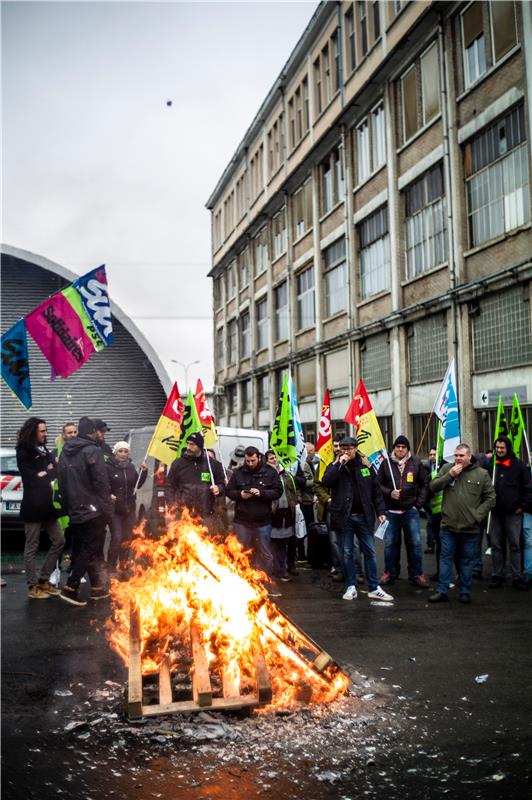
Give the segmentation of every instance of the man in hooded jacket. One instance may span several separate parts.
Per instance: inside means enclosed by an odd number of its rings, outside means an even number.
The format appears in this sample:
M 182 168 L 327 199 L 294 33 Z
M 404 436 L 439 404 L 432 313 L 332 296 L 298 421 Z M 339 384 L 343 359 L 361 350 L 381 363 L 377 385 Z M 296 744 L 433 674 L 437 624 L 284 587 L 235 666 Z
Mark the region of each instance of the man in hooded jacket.
M 102 450 L 97 444 L 98 434 L 95 422 L 87 417 L 81 417 L 78 427 L 78 436 L 65 442 L 57 467 L 59 488 L 65 510 L 69 517 L 72 536 L 72 570 L 60 596 L 62 600 L 76 606 L 83 606 L 87 603 L 80 599 L 78 592 L 82 577 L 87 572 L 91 585 L 91 599 L 98 600 L 108 596 L 102 564 L 99 555 L 106 525 L 111 523 L 113 508 L 108 475 Z

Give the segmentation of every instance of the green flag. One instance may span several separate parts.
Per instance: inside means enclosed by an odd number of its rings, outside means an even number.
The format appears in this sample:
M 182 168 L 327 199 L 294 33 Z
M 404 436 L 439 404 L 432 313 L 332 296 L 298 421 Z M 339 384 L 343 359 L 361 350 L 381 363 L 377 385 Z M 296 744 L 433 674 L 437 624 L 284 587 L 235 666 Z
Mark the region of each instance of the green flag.
M 503 405 L 502 397 L 503 396 L 499 395 L 497 415 L 494 437 L 493 441 L 495 442 L 498 437 L 502 436 L 509 437 L 509 429 Z
M 181 425 L 181 436 L 176 453 L 176 458 L 180 456 L 185 448 L 188 437 L 195 432 L 203 433 L 202 426 L 197 410 L 193 394 L 191 389 L 189 389 L 187 398 L 184 407 L 183 417 Z
M 444 440 L 441 428 L 442 428 L 440 419 L 438 422 L 437 434 L 436 461 L 436 470 L 442 465 L 443 459 Z
M 296 436 L 292 416 L 291 403 L 288 374 L 285 373 L 276 416 L 270 439 L 270 448 L 274 451 L 280 462 L 285 469 L 289 469 L 298 459 L 296 444 Z
M 524 422 L 518 398 L 516 392 L 514 394 L 509 431 L 509 437 L 512 441 L 512 445 L 515 456 L 519 457 L 521 442 L 525 428 Z

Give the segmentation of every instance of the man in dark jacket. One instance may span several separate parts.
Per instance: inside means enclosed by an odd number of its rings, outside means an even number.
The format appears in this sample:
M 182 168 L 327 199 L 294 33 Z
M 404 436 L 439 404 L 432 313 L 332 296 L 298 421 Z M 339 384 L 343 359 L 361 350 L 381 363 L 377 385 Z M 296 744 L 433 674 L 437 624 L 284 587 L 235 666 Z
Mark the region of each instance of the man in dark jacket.
M 393 583 L 397 576 L 397 565 L 400 561 L 401 531 L 404 533 L 408 564 L 409 579 L 415 585 L 421 588 L 429 588 L 423 572 L 421 535 L 419 510 L 424 507 L 427 497 L 428 475 L 420 460 L 411 455 L 409 441 L 405 435 L 399 435 L 394 441 L 390 458 L 383 461 L 378 472 L 378 482 L 384 497 L 389 525 L 385 537 L 385 570 L 380 582 L 384 585 Z
M 440 532 L 441 553 L 439 563 L 437 591 L 427 598 L 430 603 L 439 603 L 448 600 L 448 592 L 452 576 L 453 561 L 456 563 L 459 575 L 459 600 L 463 603 L 471 603 L 471 584 L 477 545 L 477 539 L 481 522 L 495 502 L 495 493 L 486 470 L 480 467 L 467 444 L 462 443 L 456 447 L 454 455 L 454 464 L 444 464 L 437 476 L 430 483 L 430 491 L 434 494 L 443 491 L 442 504 L 442 518 Z
M 55 477 L 55 469 L 52 457 L 46 446 L 47 436 L 46 422 L 42 419 L 30 417 L 19 430 L 16 450 L 17 462 L 23 485 L 23 496 L 21 506 L 21 517 L 24 522 L 25 534 L 25 542 L 24 557 L 26 580 L 28 587 L 28 597 L 32 599 L 46 599 L 51 595 L 59 595 L 59 590 L 48 581 L 64 546 L 64 539 L 57 521 L 58 513 L 53 504 L 53 491 L 52 484 Z M 36 557 L 39 545 L 41 527 L 46 529 L 51 545 L 37 579 Z
M 340 441 L 341 454 L 339 458 L 327 467 L 322 480 L 323 485 L 331 490 L 330 512 L 331 516 L 331 527 L 341 532 L 341 543 L 343 554 L 343 570 L 345 581 L 345 591 L 342 599 L 351 600 L 357 597 L 355 569 L 353 554 L 354 536 L 357 536 L 364 559 L 365 571 L 369 598 L 383 601 L 392 602 L 394 598 L 385 592 L 378 583 L 374 537 L 375 515 L 382 522 L 386 521 L 384 501 L 376 477 L 371 468 L 365 466 L 357 450 L 359 445 L 354 437 L 346 437 Z
M 210 461 L 204 449 L 204 436 L 198 432 L 194 432 L 188 437 L 185 450 L 181 456 L 172 463 L 167 477 L 166 488 L 166 500 L 169 508 L 174 507 L 179 513 L 185 506 L 192 513 L 201 518 L 202 522 L 206 525 L 210 533 L 215 533 L 216 503 L 216 498 L 223 496 L 225 487 L 223 468 L 219 461 Z
M 253 547 L 256 555 L 257 567 L 272 578 L 274 564 L 270 537 L 272 526 L 272 503 L 283 495 L 283 487 L 276 471 L 264 461 L 257 447 L 250 446 L 245 449 L 244 466 L 234 470 L 226 488 L 227 496 L 235 502 L 234 532 L 245 550 Z
M 511 442 L 507 436 L 500 436 L 494 443 L 494 458 L 488 468 L 496 494 L 496 503 L 491 515 L 490 534 L 492 561 L 492 581 L 489 585 L 490 588 L 500 588 L 504 582 L 504 570 L 506 550 L 506 543 L 508 541 L 513 588 L 526 590 L 528 586 L 524 580 L 521 569 L 521 550 L 520 541 L 524 506 L 527 496 L 530 492 L 530 472 L 519 458 L 515 457 Z M 494 468 L 496 477 L 492 477 Z
M 59 598 L 73 605 L 80 606 L 86 605 L 86 601 L 81 600 L 78 594 L 81 579 L 87 571 L 91 585 L 91 599 L 97 600 L 108 596 L 103 568 L 99 555 L 107 524 L 111 523 L 113 507 L 107 471 L 102 450 L 97 444 L 98 434 L 94 421 L 86 417 L 81 417 L 78 427 L 78 436 L 66 442 L 61 453 L 58 464 L 59 489 L 66 512 L 70 518 L 70 525 L 72 536 L 72 570 Z

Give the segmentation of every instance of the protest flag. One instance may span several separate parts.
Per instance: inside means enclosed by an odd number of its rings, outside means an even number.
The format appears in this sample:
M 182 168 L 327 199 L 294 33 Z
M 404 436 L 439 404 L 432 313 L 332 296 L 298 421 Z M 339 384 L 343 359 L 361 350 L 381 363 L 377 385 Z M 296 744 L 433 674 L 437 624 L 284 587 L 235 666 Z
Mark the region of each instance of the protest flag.
M 522 439 L 525 432 L 525 426 L 517 394 L 515 392 L 514 394 L 509 431 L 509 436 L 515 456 L 519 457 Z
M 205 395 L 201 379 L 198 378 L 194 398 L 198 415 L 201 423 L 206 448 L 212 448 L 218 441 L 218 437 L 216 431 L 214 418 L 208 406 Z
M 156 427 L 147 451 L 148 455 L 167 465 L 171 464 L 175 459 L 180 444 L 184 406 L 179 393 L 177 383 L 174 383 Z
M 433 411 L 441 422 L 441 434 L 444 441 L 442 458 L 448 462 L 454 462 L 454 451 L 460 442 L 460 424 L 455 362 L 453 357 L 448 367 L 441 386 L 434 406 Z
M 113 335 L 112 320 L 105 265 L 101 265 L 85 274 L 74 281 L 72 286 L 79 293 L 87 315 L 105 346 L 111 345 L 113 341 Z
M 509 437 L 509 428 L 503 404 L 502 395 L 499 394 L 498 403 L 497 414 L 493 441 L 495 442 L 498 437 L 502 436 Z
M 289 378 L 288 373 L 285 373 L 280 397 L 276 415 L 270 438 L 270 448 L 274 451 L 282 466 L 286 469 L 290 469 L 292 465 L 297 463 L 298 457 L 296 442 L 296 436 L 292 414 L 292 406 L 291 402 Z
M 321 480 L 326 468 L 334 460 L 332 433 L 329 389 L 325 391 L 319 424 L 318 435 L 316 446 L 316 452 L 320 459 L 317 476 L 318 480 Z
M 183 415 L 181 425 L 181 436 L 176 454 L 176 458 L 180 456 L 185 448 L 188 437 L 195 432 L 203 433 L 202 426 L 198 413 L 192 390 L 189 389 L 187 398 L 184 405 Z
M 31 410 L 32 400 L 28 353 L 27 335 L 25 322 L 22 318 L 1 336 L 1 371 L 2 377 L 12 392 L 27 410 Z
M 292 465 L 292 472 L 295 474 L 298 465 L 302 465 L 306 458 L 306 449 L 305 440 L 302 427 L 295 388 L 291 374 L 289 374 L 289 385 L 290 405 L 292 418 L 292 422 L 295 436 L 296 458 L 296 463 Z
M 370 400 L 362 378 L 357 387 L 353 398 L 343 420 L 355 426 L 355 433 L 360 451 L 370 462 L 376 472 L 385 457 L 387 459 L 387 451 L 380 427 L 374 410 Z

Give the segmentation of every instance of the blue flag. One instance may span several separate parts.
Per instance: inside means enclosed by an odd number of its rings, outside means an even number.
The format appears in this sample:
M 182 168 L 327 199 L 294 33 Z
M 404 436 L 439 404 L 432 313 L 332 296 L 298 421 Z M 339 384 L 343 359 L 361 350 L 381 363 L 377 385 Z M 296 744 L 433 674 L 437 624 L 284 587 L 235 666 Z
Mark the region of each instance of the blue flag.
M 32 405 L 26 326 L 24 319 L 21 319 L 1 337 L 1 375 L 11 390 L 19 399 L 28 411 Z
M 111 309 L 109 299 L 105 265 L 101 265 L 77 279 L 72 285 L 78 292 L 81 297 L 84 307 L 91 321 L 100 337 L 106 346 L 111 345 L 113 340 Z

